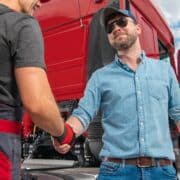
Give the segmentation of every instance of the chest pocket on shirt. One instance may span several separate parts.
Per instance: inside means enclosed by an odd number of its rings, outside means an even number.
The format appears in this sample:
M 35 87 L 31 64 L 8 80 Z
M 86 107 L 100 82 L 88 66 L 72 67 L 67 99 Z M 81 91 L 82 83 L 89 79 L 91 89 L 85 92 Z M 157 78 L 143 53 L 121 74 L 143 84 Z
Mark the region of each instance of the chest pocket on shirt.
M 166 102 L 168 101 L 168 90 L 166 81 L 161 80 L 151 79 L 148 78 L 147 81 L 148 85 L 147 89 L 148 88 L 149 95 L 152 100 L 154 100 Z

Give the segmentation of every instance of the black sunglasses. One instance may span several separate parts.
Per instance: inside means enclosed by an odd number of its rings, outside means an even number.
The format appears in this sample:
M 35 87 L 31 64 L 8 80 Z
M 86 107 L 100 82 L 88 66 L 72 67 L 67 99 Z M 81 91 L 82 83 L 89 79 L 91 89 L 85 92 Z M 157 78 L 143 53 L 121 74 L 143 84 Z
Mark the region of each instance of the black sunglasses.
M 106 30 L 105 28 L 106 33 L 110 34 L 114 29 L 115 28 L 115 24 L 120 27 L 122 28 L 127 26 L 128 22 L 128 20 L 124 17 L 119 17 L 121 18 L 117 19 L 106 25 Z

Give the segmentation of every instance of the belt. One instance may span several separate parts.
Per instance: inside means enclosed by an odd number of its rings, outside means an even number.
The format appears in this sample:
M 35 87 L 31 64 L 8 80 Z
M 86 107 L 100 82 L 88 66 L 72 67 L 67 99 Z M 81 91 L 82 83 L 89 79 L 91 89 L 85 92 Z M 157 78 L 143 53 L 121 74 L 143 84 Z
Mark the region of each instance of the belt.
M 106 157 L 102 160 L 105 161 L 107 161 L 116 163 L 120 163 L 132 165 L 135 165 L 139 167 L 145 167 L 160 166 L 172 165 L 174 163 L 171 160 L 162 158 L 157 158 L 145 157 L 133 158 L 127 159 L 111 158 Z
M 1 119 L 0 120 L 0 132 L 3 133 L 8 133 L 20 135 L 21 133 L 21 123 L 12 121 L 11 120 Z

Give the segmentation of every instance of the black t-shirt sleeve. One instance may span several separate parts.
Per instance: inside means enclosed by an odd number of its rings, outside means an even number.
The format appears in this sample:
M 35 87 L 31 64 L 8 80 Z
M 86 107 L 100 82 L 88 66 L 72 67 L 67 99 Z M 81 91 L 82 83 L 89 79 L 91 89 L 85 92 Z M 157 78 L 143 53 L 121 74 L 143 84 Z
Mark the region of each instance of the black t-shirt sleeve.
M 38 22 L 33 18 L 24 18 L 20 20 L 22 21 L 18 21 L 15 26 L 14 29 L 16 32 L 17 36 L 16 36 L 12 45 L 14 45 L 14 66 L 15 68 L 22 67 L 30 67 L 28 66 L 36 67 L 40 67 L 45 68 L 44 57 L 44 47 L 43 42 L 42 35 Z

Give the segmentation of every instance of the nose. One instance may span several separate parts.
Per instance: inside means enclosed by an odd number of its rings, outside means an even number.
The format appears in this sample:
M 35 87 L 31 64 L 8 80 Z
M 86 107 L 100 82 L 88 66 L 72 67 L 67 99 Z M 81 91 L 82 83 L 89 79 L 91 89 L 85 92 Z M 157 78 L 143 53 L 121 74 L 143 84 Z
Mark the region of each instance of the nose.
M 115 22 L 113 25 L 113 32 L 114 32 L 121 29 L 120 25 L 119 27 Z

